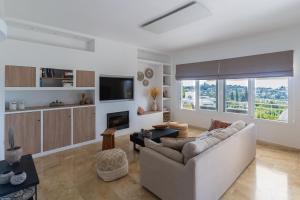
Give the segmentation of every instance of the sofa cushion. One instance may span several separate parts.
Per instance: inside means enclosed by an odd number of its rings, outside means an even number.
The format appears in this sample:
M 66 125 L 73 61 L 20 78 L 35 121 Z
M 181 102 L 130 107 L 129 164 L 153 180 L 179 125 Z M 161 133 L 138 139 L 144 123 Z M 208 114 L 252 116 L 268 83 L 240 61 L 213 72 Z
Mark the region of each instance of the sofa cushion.
M 239 131 L 246 127 L 247 125 L 247 123 L 241 120 L 239 120 L 235 122 L 230 125 L 230 127 L 235 128 Z
M 208 136 L 201 138 L 198 139 L 194 141 L 186 143 L 183 147 L 182 152 L 184 159 L 184 160 L 185 165 L 188 161 L 190 159 L 196 156 L 206 150 L 213 146 L 221 141 L 221 140 L 215 137 L 208 135 Z
M 160 144 L 153 141 L 149 139 L 145 138 L 144 141 L 145 147 L 149 148 L 171 159 L 178 162 L 183 163 L 183 155 L 179 151 L 166 147 L 164 147 Z
M 226 128 L 232 124 L 230 123 L 218 120 L 216 120 L 212 119 L 211 122 L 210 128 L 207 130 L 210 131 L 216 129 L 222 128 Z
M 160 139 L 162 144 L 164 147 L 168 147 L 173 149 L 181 151 L 185 143 L 189 142 L 194 141 L 197 139 L 195 138 L 172 138 L 164 137 Z

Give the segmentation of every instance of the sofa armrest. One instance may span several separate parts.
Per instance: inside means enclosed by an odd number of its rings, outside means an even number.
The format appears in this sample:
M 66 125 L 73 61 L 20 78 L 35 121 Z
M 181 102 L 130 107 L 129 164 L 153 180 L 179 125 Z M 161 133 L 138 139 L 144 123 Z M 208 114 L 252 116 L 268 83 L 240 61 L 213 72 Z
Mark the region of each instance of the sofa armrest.
M 141 148 L 140 155 L 140 170 L 141 184 L 162 199 L 167 200 L 193 199 L 191 180 L 193 174 L 192 170 L 187 170 L 185 165 L 182 164 L 170 159 L 151 149 L 145 147 Z

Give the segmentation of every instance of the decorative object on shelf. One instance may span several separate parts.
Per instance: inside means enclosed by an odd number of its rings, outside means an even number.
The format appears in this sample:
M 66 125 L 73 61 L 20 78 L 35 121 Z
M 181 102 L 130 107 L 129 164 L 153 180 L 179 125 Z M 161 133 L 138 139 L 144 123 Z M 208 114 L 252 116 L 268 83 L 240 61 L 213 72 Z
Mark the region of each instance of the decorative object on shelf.
M 18 109 L 21 110 L 25 110 L 25 105 L 24 101 L 19 101 L 18 104 Z
M 164 98 L 168 98 L 168 91 L 167 90 L 163 90 L 163 96 Z
M 149 81 L 146 79 L 144 81 L 143 79 L 143 84 L 146 88 L 149 84 Z
M 26 180 L 27 176 L 26 172 L 24 171 L 22 172 L 20 172 L 15 174 L 11 177 L 10 182 L 12 185 L 19 185 L 21 184 Z
M 73 80 L 62 80 L 63 87 L 73 87 Z
M 12 111 L 16 111 L 17 109 L 17 101 L 13 100 L 10 102 L 9 103 L 9 110 Z
M 139 115 L 143 115 L 145 112 L 144 108 L 139 106 L 137 110 L 137 114 Z
M 140 71 L 138 71 L 137 74 L 137 80 L 139 81 L 143 81 L 144 79 L 144 73 Z
M 48 105 L 51 107 L 55 107 L 64 106 L 64 103 L 60 101 L 57 100 L 52 102 Z
M 147 68 L 145 71 L 145 76 L 149 79 L 151 79 L 153 77 L 154 73 L 152 69 L 151 68 Z
M 23 151 L 21 147 L 19 146 L 15 146 L 15 130 L 13 128 L 9 128 L 8 135 L 10 149 L 9 147 L 6 151 L 5 158 L 5 160 L 11 165 L 17 162 L 19 162 L 23 153 Z
M 164 124 L 160 124 L 162 125 L 156 125 L 152 126 L 153 128 L 158 130 L 162 130 L 168 127 L 168 125 Z
M 85 93 L 81 93 L 80 96 L 80 100 L 79 104 L 82 105 L 88 105 L 92 104 L 92 101 L 90 97 Z
M 160 93 L 160 89 L 156 87 L 152 87 L 152 89 L 151 87 L 149 91 L 151 98 L 152 96 L 153 100 L 151 107 L 152 112 L 153 111 L 157 111 L 158 109 L 158 107 L 156 99 L 157 97 Z
M 6 171 L 1 174 L 0 175 L 0 184 L 5 184 L 9 183 L 11 178 L 14 174 L 14 172 L 12 171 Z

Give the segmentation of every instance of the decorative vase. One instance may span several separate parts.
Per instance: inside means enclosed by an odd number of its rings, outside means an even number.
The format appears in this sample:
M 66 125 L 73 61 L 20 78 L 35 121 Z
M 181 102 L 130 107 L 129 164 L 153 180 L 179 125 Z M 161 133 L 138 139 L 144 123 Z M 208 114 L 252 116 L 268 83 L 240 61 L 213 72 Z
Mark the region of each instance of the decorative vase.
M 7 149 L 6 151 L 5 160 L 11 165 L 17 162 L 19 162 L 23 153 L 23 151 L 21 147 L 16 147 L 13 149 Z
M 153 100 L 151 107 L 152 112 L 153 111 L 157 111 L 158 109 L 157 103 L 156 100 Z

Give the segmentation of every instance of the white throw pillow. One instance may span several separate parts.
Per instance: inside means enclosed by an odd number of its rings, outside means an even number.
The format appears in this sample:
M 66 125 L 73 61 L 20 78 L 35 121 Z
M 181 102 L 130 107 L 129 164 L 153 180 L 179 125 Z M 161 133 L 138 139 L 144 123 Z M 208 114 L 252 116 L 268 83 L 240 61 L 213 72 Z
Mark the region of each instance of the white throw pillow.
M 221 140 L 215 137 L 211 136 L 207 136 L 207 137 L 195 140 L 196 141 L 186 143 L 183 148 L 182 151 L 182 152 L 184 159 L 184 160 L 185 165 L 188 161 L 189 160 L 194 157 L 208 149 L 221 141 Z
M 183 163 L 183 155 L 179 151 L 166 147 L 164 147 L 160 144 L 153 141 L 149 139 L 145 138 L 144 141 L 145 147 L 149 148 L 171 159 L 178 162 Z
M 234 128 L 235 128 L 239 131 L 246 127 L 247 124 L 245 124 L 247 123 L 241 120 L 239 120 L 235 122 L 230 125 L 229 127 Z

